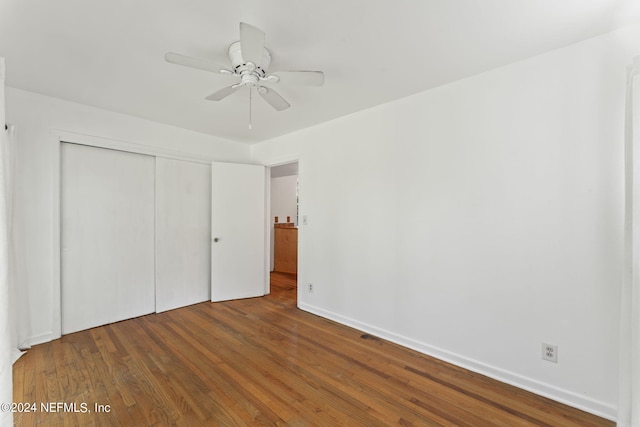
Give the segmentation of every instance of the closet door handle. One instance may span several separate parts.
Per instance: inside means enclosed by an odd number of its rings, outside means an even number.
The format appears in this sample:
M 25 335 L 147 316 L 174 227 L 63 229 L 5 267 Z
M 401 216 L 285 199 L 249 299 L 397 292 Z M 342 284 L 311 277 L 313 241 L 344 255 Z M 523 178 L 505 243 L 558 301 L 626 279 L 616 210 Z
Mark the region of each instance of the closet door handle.
M 219 240 L 219 238 L 217 237 L 215 237 L 212 239 L 214 243 L 217 243 Z

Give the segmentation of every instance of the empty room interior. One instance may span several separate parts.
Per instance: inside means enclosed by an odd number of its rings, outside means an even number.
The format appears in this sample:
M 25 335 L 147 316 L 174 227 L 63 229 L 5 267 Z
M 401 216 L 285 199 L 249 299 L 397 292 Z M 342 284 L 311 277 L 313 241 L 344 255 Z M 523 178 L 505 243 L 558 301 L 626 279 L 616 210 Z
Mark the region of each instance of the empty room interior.
M 640 3 L 634 0 L 541 0 L 257 1 L 161 1 L 0 0 L 0 143 L 0 426 L 62 425 L 575 426 L 640 426 L 640 62 Z

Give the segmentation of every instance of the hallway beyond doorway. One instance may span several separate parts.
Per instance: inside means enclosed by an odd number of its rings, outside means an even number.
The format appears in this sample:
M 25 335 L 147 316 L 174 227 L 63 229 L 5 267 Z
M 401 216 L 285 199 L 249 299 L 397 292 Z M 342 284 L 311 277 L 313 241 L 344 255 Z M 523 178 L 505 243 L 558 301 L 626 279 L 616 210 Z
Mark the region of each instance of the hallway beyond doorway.
M 297 300 L 297 275 L 288 273 L 276 272 L 270 272 L 270 285 L 271 291 L 270 296 L 280 302 L 289 305 L 296 306 Z

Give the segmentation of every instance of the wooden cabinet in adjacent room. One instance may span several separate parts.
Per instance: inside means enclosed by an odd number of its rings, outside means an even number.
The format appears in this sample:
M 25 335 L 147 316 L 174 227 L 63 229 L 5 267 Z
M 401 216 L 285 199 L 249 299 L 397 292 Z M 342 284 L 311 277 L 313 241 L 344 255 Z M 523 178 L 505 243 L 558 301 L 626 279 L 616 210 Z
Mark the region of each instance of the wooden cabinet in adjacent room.
M 297 258 L 298 236 L 298 229 L 292 225 L 294 223 L 282 223 L 280 224 L 274 224 L 274 271 L 279 272 L 290 273 L 297 274 Z

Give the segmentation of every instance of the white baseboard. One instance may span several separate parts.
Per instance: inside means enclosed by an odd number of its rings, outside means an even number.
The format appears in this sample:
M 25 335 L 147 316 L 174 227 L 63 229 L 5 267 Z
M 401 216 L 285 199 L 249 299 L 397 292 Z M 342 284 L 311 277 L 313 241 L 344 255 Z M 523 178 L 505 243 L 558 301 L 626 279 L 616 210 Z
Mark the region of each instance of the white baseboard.
M 13 349 L 11 356 L 12 360 L 12 364 L 14 364 L 24 353 L 25 355 L 25 351 L 21 351 L 16 348 L 17 349 Z
M 590 413 L 612 421 L 616 421 L 616 408 L 609 404 L 530 378 L 436 347 L 409 338 L 308 304 L 299 302 L 298 307 L 303 310 L 354 328 L 430 356 L 519 388 Z
M 48 332 L 40 335 L 30 337 L 26 339 L 20 343 L 18 348 L 13 349 L 11 356 L 13 364 L 22 356 L 27 352 L 29 348 L 35 345 L 51 341 L 55 339 L 52 333 Z
M 54 336 L 53 332 L 49 332 L 30 337 L 24 340 L 22 344 L 21 343 L 21 348 L 28 348 L 32 346 L 52 341 L 53 339 L 60 338 Z

